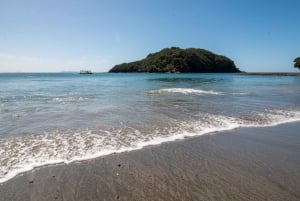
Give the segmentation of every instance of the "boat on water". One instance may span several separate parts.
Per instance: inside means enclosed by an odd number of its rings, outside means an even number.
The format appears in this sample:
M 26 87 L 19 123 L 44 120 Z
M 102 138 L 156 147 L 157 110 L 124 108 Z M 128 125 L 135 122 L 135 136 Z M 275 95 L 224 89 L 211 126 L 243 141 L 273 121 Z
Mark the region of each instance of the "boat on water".
M 80 74 L 93 74 L 91 70 L 80 70 Z

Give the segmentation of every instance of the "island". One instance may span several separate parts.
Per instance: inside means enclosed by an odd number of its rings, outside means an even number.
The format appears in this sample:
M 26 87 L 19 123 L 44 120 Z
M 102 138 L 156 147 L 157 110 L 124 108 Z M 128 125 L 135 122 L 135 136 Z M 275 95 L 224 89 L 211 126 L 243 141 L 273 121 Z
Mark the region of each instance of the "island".
M 158 52 L 149 54 L 146 58 L 137 61 L 126 63 L 119 64 L 110 69 L 109 72 L 113 73 L 126 72 L 136 72 L 159 73 L 235 73 L 240 71 L 235 65 L 233 61 L 225 56 L 215 54 L 205 49 L 193 48 L 182 49 L 178 47 L 173 47 L 169 48 L 165 48 Z
M 300 69 L 300 57 L 297 57 L 294 61 L 294 67 Z

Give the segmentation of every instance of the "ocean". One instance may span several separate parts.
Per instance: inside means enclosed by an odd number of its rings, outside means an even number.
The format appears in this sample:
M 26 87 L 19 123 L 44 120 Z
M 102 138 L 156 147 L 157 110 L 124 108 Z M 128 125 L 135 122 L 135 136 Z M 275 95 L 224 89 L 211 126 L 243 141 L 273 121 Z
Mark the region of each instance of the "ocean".
M 89 75 L 74 73 L 1 73 L 0 78 L 0 184 L 23 172 L 48 164 L 66 163 L 89 159 L 110 154 L 139 149 L 149 145 L 154 145 L 187 137 L 208 134 L 214 134 L 221 131 L 244 127 L 260 127 L 271 126 L 300 120 L 300 77 L 280 76 L 251 76 L 236 74 L 149 74 L 97 73 Z

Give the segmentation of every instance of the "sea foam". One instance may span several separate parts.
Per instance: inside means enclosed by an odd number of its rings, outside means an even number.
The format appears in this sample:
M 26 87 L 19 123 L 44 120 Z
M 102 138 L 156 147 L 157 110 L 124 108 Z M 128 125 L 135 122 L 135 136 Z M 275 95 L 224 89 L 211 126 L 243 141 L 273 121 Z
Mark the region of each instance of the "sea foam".
M 19 174 L 31 170 L 36 167 L 52 164 L 63 163 L 70 163 L 75 161 L 86 160 L 114 153 L 136 150 L 151 145 L 155 145 L 188 137 L 195 136 L 243 127 L 259 127 L 270 126 L 297 121 L 300 121 L 300 111 L 282 110 L 273 110 L 254 114 L 255 119 L 249 120 L 220 115 L 206 114 L 200 114 L 201 118 L 197 120 L 179 121 L 174 120 L 173 126 L 167 127 L 153 127 L 145 129 L 128 127 L 117 128 L 113 128 L 109 130 L 93 129 L 71 130 L 57 130 L 36 135 L 5 138 L 0 139 L 0 183 L 5 182 Z
M 204 94 L 219 95 L 223 93 L 213 91 L 211 90 L 205 90 L 189 88 L 165 88 L 163 89 L 147 91 L 146 93 L 152 94 L 169 93 L 174 93 L 191 94 L 195 94 L 200 95 Z

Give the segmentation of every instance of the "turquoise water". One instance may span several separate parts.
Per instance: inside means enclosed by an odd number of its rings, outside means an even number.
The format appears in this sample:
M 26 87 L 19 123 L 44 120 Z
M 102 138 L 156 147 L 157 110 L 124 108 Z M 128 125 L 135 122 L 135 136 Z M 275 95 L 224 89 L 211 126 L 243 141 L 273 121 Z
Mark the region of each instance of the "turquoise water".
M 21 74 L 14 73 L 10 74 L 0 74 L 0 184 L 20 173 L 41 165 L 87 159 L 116 152 L 127 151 L 138 149 L 144 146 L 183 138 L 187 136 L 200 135 L 213 132 L 241 127 L 268 126 L 300 120 L 300 77 L 268 76 L 246 76 L 235 74 L 115 74 L 103 73 L 88 75 L 82 75 L 75 73 L 32 73 Z

